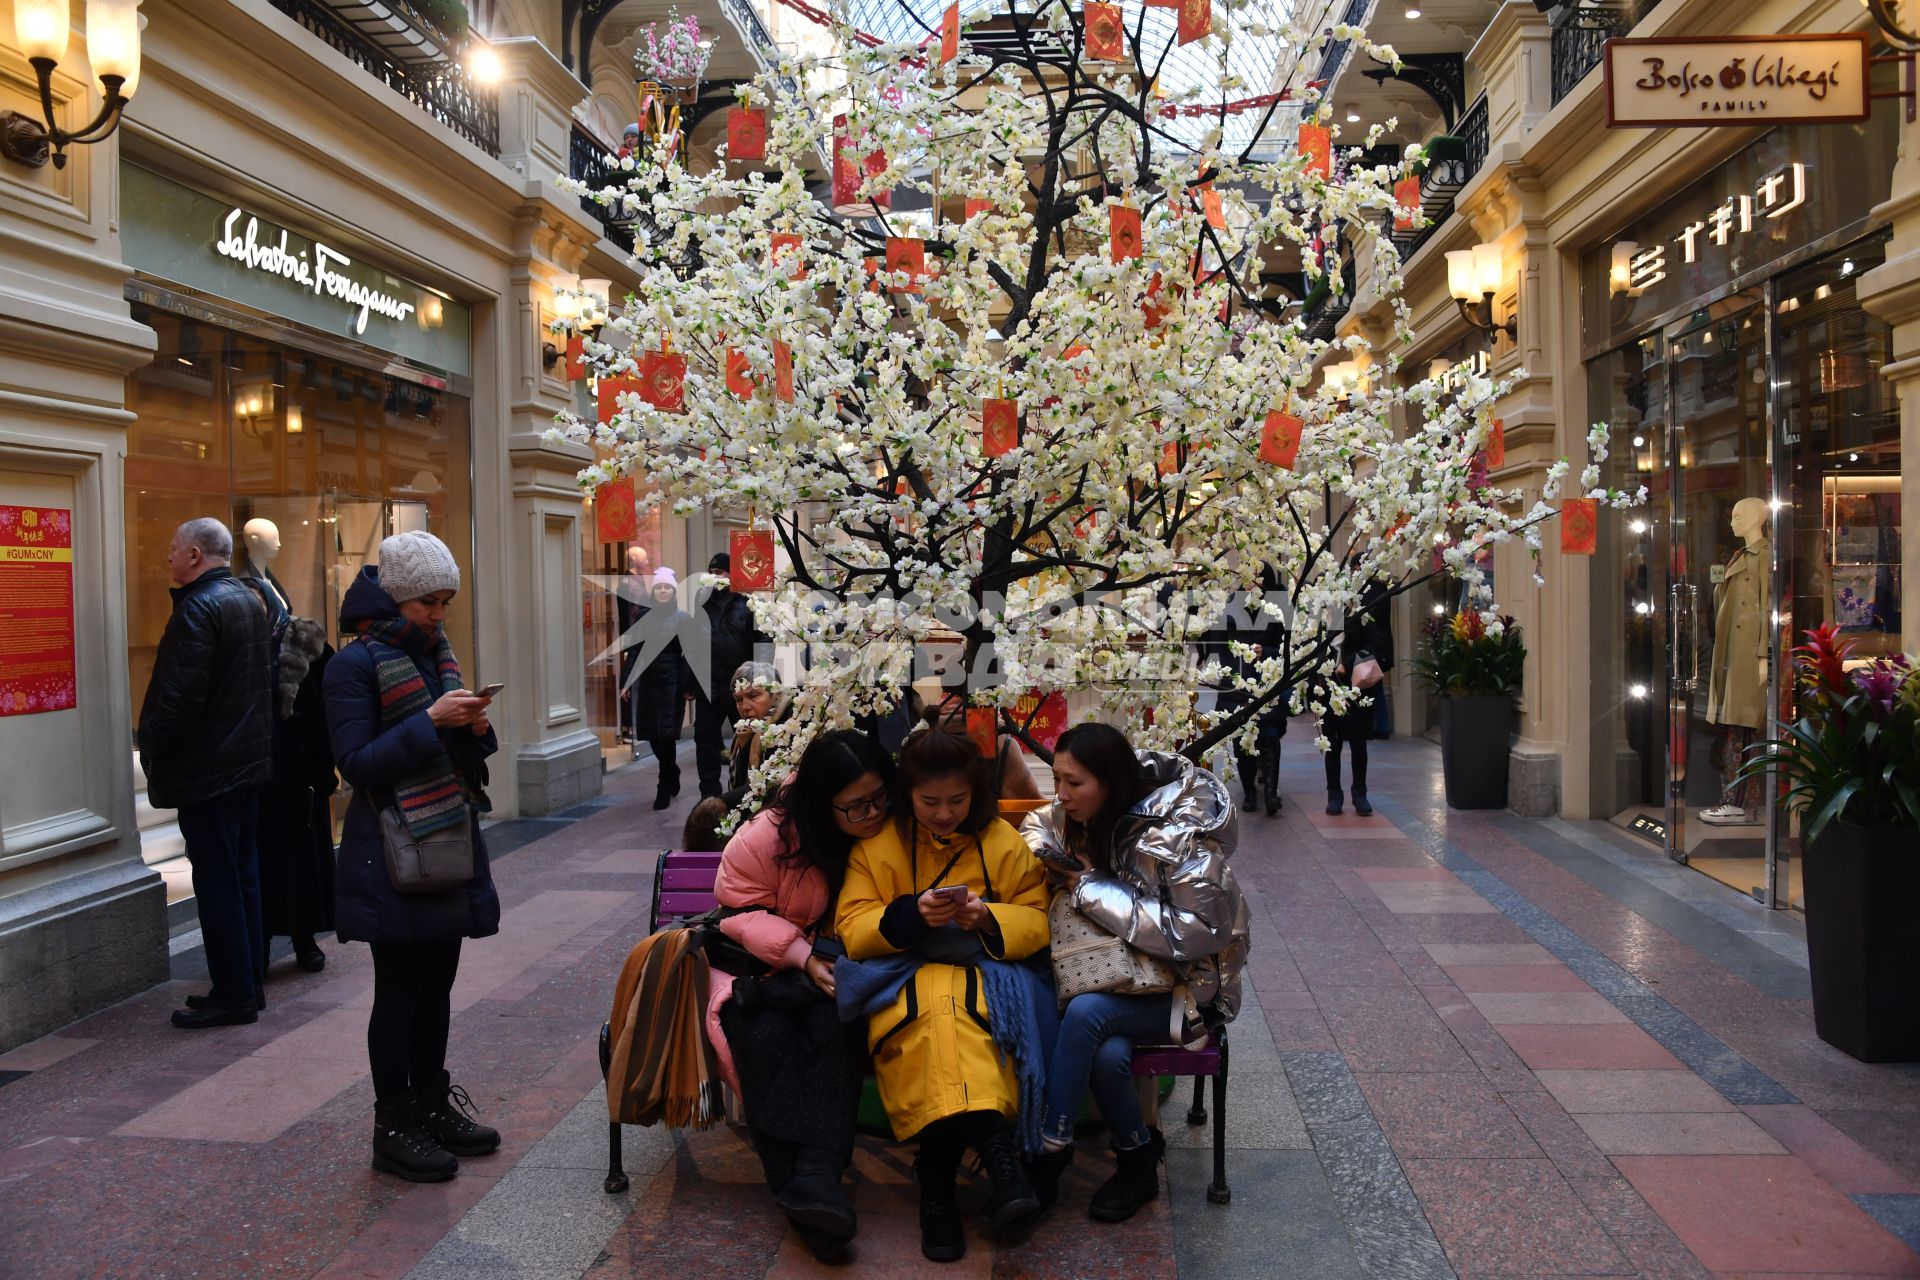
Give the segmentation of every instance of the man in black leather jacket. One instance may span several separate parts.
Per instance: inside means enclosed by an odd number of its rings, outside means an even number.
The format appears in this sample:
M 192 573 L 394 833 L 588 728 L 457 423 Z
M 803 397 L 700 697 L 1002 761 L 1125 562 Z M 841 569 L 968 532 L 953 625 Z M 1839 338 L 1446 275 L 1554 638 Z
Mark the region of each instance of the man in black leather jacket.
M 730 736 L 734 710 L 732 678 L 739 666 L 756 658 L 756 645 L 769 638 L 756 630 L 748 598 L 723 583 L 703 589 L 687 619 L 687 634 L 682 636 L 682 651 L 694 677 L 685 684 L 694 700 L 696 761 L 701 797 L 721 795 L 725 743 Z M 722 551 L 710 557 L 708 573 L 725 578 L 730 572 L 730 555 Z
M 137 740 L 151 804 L 175 810 L 190 863 L 212 989 L 172 1015 L 175 1026 L 191 1029 L 254 1022 L 263 999 L 264 944 L 256 835 L 259 787 L 272 777 L 272 633 L 261 596 L 231 573 L 232 536 L 220 521 L 204 517 L 179 526 L 167 555 L 175 607 L 161 641 L 139 719 Z

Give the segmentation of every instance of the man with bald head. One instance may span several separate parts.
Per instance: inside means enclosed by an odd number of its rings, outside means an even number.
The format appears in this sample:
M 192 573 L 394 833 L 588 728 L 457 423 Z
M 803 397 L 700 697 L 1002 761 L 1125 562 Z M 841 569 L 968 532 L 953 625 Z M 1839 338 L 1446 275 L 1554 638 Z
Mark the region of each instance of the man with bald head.
M 263 1006 L 264 943 L 256 843 L 258 788 L 271 777 L 272 721 L 271 629 L 267 610 L 260 596 L 230 571 L 234 539 L 224 523 L 209 517 L 188 521 L 176 530 L 167 557 L 174 607 L 159 647 L 139 719 L 137 739 L 152 805 L 176 810 L 191 869 L 212 990 L 171 1015 L 174 1025 L 188 1030 L 253 1022 Z

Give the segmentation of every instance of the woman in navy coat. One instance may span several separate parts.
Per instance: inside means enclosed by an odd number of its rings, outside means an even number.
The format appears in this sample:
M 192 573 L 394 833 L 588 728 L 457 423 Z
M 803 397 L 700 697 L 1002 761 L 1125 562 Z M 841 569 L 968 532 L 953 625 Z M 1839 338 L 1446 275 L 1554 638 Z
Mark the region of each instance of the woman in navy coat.
M 479 822 L 487 776 L 485 760 L 498 746 L 486 713 L 491 700 L 465 690 L 443 628 L 445 612 L 459 585 L 459 571 L 445 544 L 425 533 L 407 533 L 383 541 L 380 566 L 364 568 L 346 593 L 339 622 L 342 632 L 356 635 L 327 666 L 324 688 L 330 742 L 340 776 L 353 789 L 336 864 L 336 935 L 342 941 L 367 941 L 373 953 L 376 983 L 367 1039 L 377 1104 L 372 1167 L 414 1181 L 438 1181 L 454 1176 L 460 1155 L 483 1155 L 499 1147 L 499 1134 L 473 1120 L 470 1100 L 445 1071 L 451 1000 L 463 940 L 498 933 L 500 911 Z M 392 805 L 417 837 L 464 821 L 472 827 L 473 877 L 465 886 L 429 893 L 400 893 L 388 877 L 378 809 Z

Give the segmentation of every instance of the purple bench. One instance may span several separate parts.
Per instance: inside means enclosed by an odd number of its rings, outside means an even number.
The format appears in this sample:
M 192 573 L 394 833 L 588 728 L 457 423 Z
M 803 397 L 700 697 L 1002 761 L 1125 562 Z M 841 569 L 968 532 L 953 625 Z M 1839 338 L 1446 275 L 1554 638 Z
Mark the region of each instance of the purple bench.
M 1207 1046 L 1192 1050 L 1173 1045 L 1138 1045 L 1131 1061 L 1135 1077 L 1194 1076 L 1194 1097 L 1186 1117 L 1189 1125 L 1198 1126 L 1208 1121 L 1204 1090 L 1207 1079 L 1213 1080 L 1213 1178 L 1207 1189 L 1207 1200 L 1217 1205 L 1231 1202 L 1225 1167 L 1225 1094 L 1228 1071 L 1227 1029 L 1216 1030 Z M 713 890 L 722 854 L 666 850 L 657 859 L 648 933 L 710 910 L 718 905 Z M 603 1186 L 610 1195 L 627 1190 L 630 1182 L 622 1166 L 621 1125 L 609 1122 L 609 1168 Z M 599 1048 L 603 1079 L 611 1062 L 610 1024 L 602 1024 Z

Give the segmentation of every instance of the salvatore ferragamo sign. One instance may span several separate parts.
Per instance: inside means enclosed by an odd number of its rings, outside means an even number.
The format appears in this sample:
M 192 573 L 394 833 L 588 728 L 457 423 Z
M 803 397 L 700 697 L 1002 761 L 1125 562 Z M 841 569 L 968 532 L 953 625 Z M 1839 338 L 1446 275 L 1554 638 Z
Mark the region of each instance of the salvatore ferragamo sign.
M 1697 126 L 1848 122 L 1866 119 L 1870 111 L 1870 47 L 1865 33 L 1700 37 L 1687 39 L 1615 38 L 1605 42 L 1604 63 L 1609 127 Z

